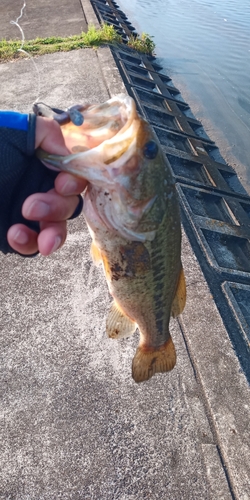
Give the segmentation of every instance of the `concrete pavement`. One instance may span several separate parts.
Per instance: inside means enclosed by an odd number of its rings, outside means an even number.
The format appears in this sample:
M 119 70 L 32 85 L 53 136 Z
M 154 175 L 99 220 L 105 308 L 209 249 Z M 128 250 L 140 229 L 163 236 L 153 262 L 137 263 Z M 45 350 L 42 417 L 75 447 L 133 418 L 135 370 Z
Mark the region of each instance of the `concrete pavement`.
M 38 37 L 61 36 L 68 36 L 80 33 L 87 30 L 87 24 L 85 15 L 80 0 L 52 0 L 36 0 L 34 1 L 26 0 L 26 6 L 23 10 L 23 14 L 20 20 L 20 24 L 23 30 L 26 39 L 34 39 Z M 1 0 L 0 34 L 0 38 L 13 39 L 19 39 L 21 35 L 18 28 L 9 21 L 15 21 L 20 16 L 20 12 L 25 0 L 15 0 L 10 2 L 9 0 Z
M 188 298 L 185 311 L 179 321 L 172 321 L 171 330 L 178 354 L 177 366 L 171 373 L 156 376 L 145 384 L 136 385 L 131 378 L 131 362 L 138 340 L 137 336 L 116 342 L 105 338 L 105 318 L 110 300 L 102 270 L 92 264 L 89 255 L 90 239 L 82 215 L 78 220 L 70 222 L 68 240 L 62 249 L 49 258 L 24 259 L 14 255 L 0 257 L 1 275 L 0 287 L 1 293 L 0 328 L 1 341 L 0 474 L 0 499 L 37 500 L 63 499 L 126 500 L 156 499 L 187 500 L 199 499 L 248 500 L 250 496 L 249 387 L 196 259 L 184 234 L 183 260 L 187 283 Z M 36 72 L 30 59 L 0 65 L 0 107 L 29 111 L 35 98 L 58 107 L 65 107 L 80 101 L 102 102 L 125 89 L 108 48 L 100 48 L 97 52 L 90 49 L 44 56 L 35 59 L 41 79 L 39 97 Z M 90 4 L 85 0 L 85 14 L 95 17 Z

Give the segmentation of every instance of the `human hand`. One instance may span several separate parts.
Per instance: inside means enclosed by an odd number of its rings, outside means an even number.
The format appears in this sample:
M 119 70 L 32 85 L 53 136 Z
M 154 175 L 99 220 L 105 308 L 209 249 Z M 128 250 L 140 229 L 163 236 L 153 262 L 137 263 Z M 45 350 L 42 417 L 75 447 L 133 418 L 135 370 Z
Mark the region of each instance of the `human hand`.
M 62 172 L 55 178 L 55 187 L 46 193 L 37 193 L 33 194 L 26 199 L 22 208 L 22 214 L 25 219 L 29 220 L 38 221 L 40 225 L 40 234 L 23 224 L 16 224 L 10 227 L 7 236 L 9 245 L 17 252 L 24 255 L 31 255 L 39 251 L 42 255 L 47 256 L 62 246 L 65 241 L 67 234 L 67 221 L 75 212 L 79 204 L 79 194 L 85 189 L 87 182 L 84 180 Z M 41 117 L 37 117 L 36 130 L 36 141 L 35 148 L 39 146 L 49 153 L 54 154 L 67 155 L 69 152 L 65 144 L 60 127 L 55 121 Z

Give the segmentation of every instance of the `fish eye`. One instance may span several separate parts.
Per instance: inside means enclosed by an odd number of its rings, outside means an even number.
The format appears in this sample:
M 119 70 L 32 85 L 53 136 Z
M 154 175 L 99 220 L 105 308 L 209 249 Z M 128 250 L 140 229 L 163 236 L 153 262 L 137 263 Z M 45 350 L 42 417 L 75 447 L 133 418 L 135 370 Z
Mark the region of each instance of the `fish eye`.
M 153 159 L 157 156 L 158 150 L 158 145 L 152 140 L 150 141 L 149 141 L 144 145 L 143 152 L 144 157 L 148 159 Z

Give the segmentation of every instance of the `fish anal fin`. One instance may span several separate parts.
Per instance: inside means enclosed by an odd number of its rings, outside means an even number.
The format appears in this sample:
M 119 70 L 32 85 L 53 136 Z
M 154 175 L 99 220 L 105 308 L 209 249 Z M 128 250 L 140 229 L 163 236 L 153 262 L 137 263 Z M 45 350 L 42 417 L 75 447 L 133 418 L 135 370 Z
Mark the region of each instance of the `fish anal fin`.
M 123 313 L 115 301 L 114 301 L 111 306 L 106 322 L 106 330 L 108 337 L 114 339 L 118 339 L 130 336 L 134 333 L 137 327 L 136 323 L 134 322 Z
M 165 344 L 157 348 L 149 348 L 142 345 L 138 347 L 132 363 L 132 376 L 135 382 L 139 383 L 147 380 L 151 378 L 154 374 L 159 373 L 163 373 L 169 371 L 173 369 L 176 363 L 176 354 L 174 345 L 171 336 Z
M 103 261 L 101 252 L 94 242 L 92 241 L 90 250 L 90 254 L 93 261 L 96 266 L 97 266 Z
M 186 300 L 186 286 L 184 273 L 183 268 L 181 268 L 175 296 L 172 304 L 171 313 L 174 318 L 176 317 L 183 312 L 185 306 Z

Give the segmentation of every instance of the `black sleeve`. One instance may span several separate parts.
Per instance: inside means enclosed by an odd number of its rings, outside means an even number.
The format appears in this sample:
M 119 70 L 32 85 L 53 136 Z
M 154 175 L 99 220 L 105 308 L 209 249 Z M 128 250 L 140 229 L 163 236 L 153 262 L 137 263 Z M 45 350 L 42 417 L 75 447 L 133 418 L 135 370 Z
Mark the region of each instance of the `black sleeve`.
M 39 222 L 25 220 L 21 212 L 22 206 L 26 198 L 30 195 L 37 192 L 46 192 L 54 187 L 54 183 L 57 173 L 46 168 L 36 157 L 34 153 L 35 149 L 35 138 L 36 116 L 31 113 L 28 118 L 28 126 L 27 130 L 16 129 L 9 127 L 0 127 L 0 250 L 4 253 L 11 253 L 15 251 L 7 243 L 7 231 L 13 224 L 22 223 L 39 233 Z

